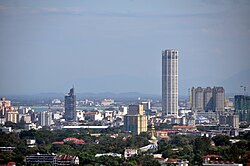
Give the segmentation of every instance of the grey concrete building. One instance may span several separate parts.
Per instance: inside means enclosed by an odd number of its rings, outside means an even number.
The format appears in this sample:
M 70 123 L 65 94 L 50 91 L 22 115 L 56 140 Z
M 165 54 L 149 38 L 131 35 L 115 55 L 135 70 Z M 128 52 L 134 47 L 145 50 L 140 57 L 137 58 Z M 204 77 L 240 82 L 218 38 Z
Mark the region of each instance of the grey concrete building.
M 168 49 L 163 51 L 162 52 L 162 107 L 163 115 L 166 116 L 177 116 L 178 110 L 178 51 L 174 49 Z
M 41 126 L 49 126 L 53 124 L 52 113 L 53 112 L 45 111 L 41 111 L 40 113 L 39 111 L 38 118 L 38 124 Z
M 220 112 L 224 112 L 225 108 L 225 92 L 223 87 L 214 87 L 213 90 L 213 111 L 220 113 Z
M 69 93 L 66 95 L 65 96 L 65 117 L 66 121 L 75 121 L 76 107 L 76 95 L 74 93 L 74 88 L 71 88 Z
M 208 88 L 204 88 L 204 110 L 207 112 L 212 110 L 213 108 L 212 109 L 213 105 L 213 99 L 212 101 L 213 96 L 213 92 L 211 87 L 206 87 Z
M 192 89 L 191 98 L 191 102 L 192 110 L 200 112 L 205 111 L 205 112 L 212 111 L 213 111 L 220 114 L 224 112 L 225 106 L 225 91 L 223 87 L 212 87 L 214 88 L 209 87 L 205 88 L 197 87 L 198 88 L 193 87 Z
M 203 111 L 204 109 L 204 95 L 203 88 L 199 87 L 195 88 L 196 87 L 192 87 L 192 98 L 191 96 L 192 100 L 192 109 L 196 111 Z

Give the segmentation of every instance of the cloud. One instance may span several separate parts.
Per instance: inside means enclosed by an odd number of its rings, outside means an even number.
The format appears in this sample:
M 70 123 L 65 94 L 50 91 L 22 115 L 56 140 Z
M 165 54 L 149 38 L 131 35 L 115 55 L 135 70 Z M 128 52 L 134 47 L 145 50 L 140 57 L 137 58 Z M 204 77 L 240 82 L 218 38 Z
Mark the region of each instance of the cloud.
M 16 14 L 14 15 L 23 14 L 68 14 L 77 15 L 86 13 L 86 9 L 85 11 L 84 8 L 80 7 L 68 7 L 64 8 L 48 7 L 40 8 L 22 7 L 7 7 L 2 5 L 1 7 L 0 5 L 0 13 L 5 13 L 3 14 L 11 15 Z
M 30 7 L 7 7 L 2 5 L 1 7 L 0 5 L 0 14 L 2 13 L 8 15 L 17 15 L 24 14 L 22 15 L 37 14 L 46 14 L 67 15 L 90 15 L 94 16 L 113 17 L 118 17 L 139 18 L 180 18 L 197 17 L 201 17 L 199 16 L 206 17 L 217 16 L 219 13 L 208 12 L 200 13 L 176 14 L 178 13 L 171 14 L 169 13 L 164 13 L 158 12 L 160 13 L 146 12 L 118 12 L 103 10 L 96 11 L 90 10 L 88 10 L 82 7 Z

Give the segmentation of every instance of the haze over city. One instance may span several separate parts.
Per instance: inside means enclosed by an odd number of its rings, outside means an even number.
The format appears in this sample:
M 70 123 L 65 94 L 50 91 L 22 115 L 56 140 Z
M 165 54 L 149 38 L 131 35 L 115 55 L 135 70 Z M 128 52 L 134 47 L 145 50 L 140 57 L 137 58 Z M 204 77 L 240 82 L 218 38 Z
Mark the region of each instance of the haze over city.
M 195 86 L 224 86 L 227 92 L 241 93 L 241 84 L 250 88 L 250 46 L 250 23 L 249 19 L 250 1 L 187 1 L 147 1 L 117 1 L 113 0 L 105 1 L 68 1 L 64 0 L 56 1 L 41 0 L 37 1 L 28 0 L 24 1 L 11 0 L 9 1 L 0 1 L 0 57 L 1 61 L 0 68 L 1 72 L 0 87 L 0 94 L 31 94 L 49 92 L 67 92 L 70 86 L 74 85 L 77 92 L 112 92 L 116 93 L 125 92 L 137 92 L 155 94 L 161 94 L 161 54 L 163 49 L 174 48 L 179 50 L 179 95 L 187 95 L 188 88 Z

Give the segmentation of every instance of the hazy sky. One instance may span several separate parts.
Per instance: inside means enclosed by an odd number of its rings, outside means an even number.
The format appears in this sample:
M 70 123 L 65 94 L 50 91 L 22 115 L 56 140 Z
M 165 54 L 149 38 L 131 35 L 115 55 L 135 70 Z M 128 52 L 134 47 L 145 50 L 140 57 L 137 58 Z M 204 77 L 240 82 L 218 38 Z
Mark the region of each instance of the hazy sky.
M 179 49 L 179 93 L 186 96 L 189 87 L 196 86 L 219 86 L 225 80 L 240 72 L 250 68 L 250 1 L 224 0 L 191 0 L 187 1 L 147 0 L 128 0 L 124 1 L 110 0 L 0 0 L 0 69 L 1 73 L 0 84 L 0 94 L 29 94 L 49 92 L 67 92 L 74 83 L 77 92 L 137 92 L 157 94 L 161 94 L 161 53 L 163 49 L 174 48 Z

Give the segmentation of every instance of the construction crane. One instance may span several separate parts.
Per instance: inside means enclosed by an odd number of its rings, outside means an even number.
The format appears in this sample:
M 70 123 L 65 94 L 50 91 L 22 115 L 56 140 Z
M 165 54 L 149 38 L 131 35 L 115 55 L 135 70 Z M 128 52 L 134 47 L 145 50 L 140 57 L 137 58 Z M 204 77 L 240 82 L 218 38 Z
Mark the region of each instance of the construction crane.
M 247 86 L 240 85 L 242 86 L 240 86 L 243 90 L 243 95 L 247 95 Z

